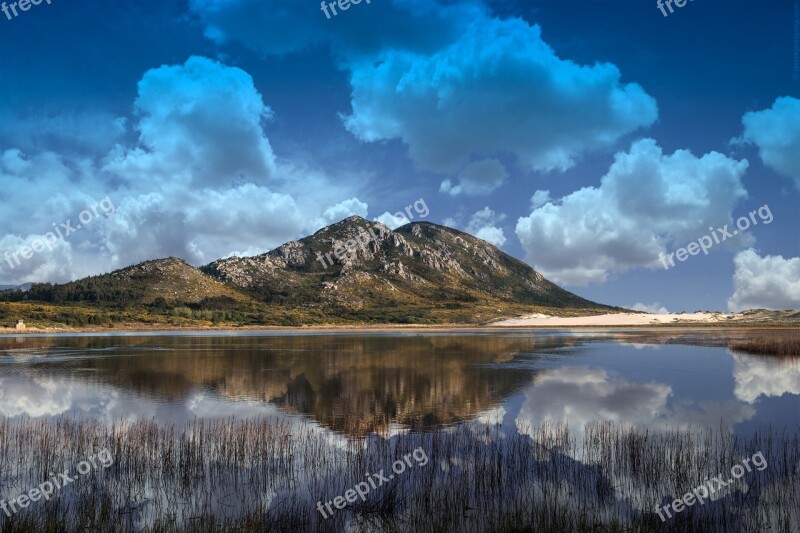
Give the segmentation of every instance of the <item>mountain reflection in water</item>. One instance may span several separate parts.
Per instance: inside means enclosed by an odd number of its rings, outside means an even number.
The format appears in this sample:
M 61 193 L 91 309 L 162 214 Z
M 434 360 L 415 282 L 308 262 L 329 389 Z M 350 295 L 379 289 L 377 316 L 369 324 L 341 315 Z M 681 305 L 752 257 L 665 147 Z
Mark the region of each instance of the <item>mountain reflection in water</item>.
M 102 510 L 115 510 L 96 517 L 98 530 L 186 529 L 233 530 L 497 531 L 524 528 L 550 532 L 588 528 L 650 530 L 662 527 L 653 506 L 680 496 L 711 475 L 723 474 L 744 455 L 762 451 L 770 467 L 748 476 L 716 499 L 681 515 L 686 530 L 784 530 L 797 522 L 800 475 L 800 364 L 797 359 L 747 355 L 727 348 L 742 332 L 651 331 L 391 333 L 81 336 L 0 338 L 0 498 L 9 498 L 38 483 L 52 466 L 74 464 L 99 443 L 114 452 L 116 464 L 42 506 L 26 510 L 11 531 L 24 531 L 58 523 L 64 531 L 82 527 L 85 517 Z M 414 468 L 327 520 L 316 512 L 316 502 L 337 496 L 364 479 L 364 473 L 390 468 L 396 459 L 420 446 L 431 459 L 425 468 Z
M 594 420 L 675 427 L 734 425 L 752 419 L 762 403 L 775 402 L 773 421 L 790 425 L 797 422 L 796 409 L 800 385 L 800 365 L 794 360 L 734 353 L 724 348 L 726 337 L 717 333 L 705 336 L 705 347 L 672 344 L 685 341 L 681 334 L 505 332 L 473 334 L 431 334 L 197 335 L 86 337 L 16 337 L 0 339 L 0 416 L 82 414 L 104 418 L 157 418 L 165 421 L 281 413 L 286 416 L 302 416 L 345 436 L 359 437 L 396 428 L 431 430 L 472 419 L 512 412 L 521 422 L 567 422 L 578 428 Z

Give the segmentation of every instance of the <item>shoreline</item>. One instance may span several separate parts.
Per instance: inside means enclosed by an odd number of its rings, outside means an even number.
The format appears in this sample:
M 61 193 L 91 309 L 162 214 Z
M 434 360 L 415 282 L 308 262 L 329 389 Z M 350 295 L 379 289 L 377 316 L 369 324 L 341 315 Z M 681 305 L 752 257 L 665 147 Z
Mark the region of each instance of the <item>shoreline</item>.
M 557 330 L 561 331 L 586 330 L 715 330 L 765 329 L 770 330 L 798 330 L 797 324 L 748 322 L 728 323 L 690 323 L 642 324 L 545 325 L 505 325 L 501 326 L 481 324 L 405 325 L 356 325 L 292 327 L 278 326 L 259 326 L 211 328 L 185 327 L 166 327 L 149 328 L 141 327 L 119 328 L 28 329 L 24 331 L 16 331 L 12 329 L 0 328 L 0 338 L 25 337 L 37 337 L 61 335 L 76 335 L 89 334 L 101 336 L 105 334 L 111 335 L 128 334 L 168 334 L 183 333 L 224 334 L 269 332 L 290 334 L 336 332 L 428 332 L 491 331 L 495 332 L 510 331 L 538 331 Z
M 196 333 L 213 334 L 254 333 L 265 332 L 293 334 L 329 332 L 370 332 L 413 331 L 426 332 L 539 330 L 599 330 L 618 329 L 623 330 L 648 329 L 800 329 L 800 312 L 754 310 L 736 313 L 709 312 L 653 314 L 642 312 L 596 314 L 579 316 L 554 316 L 540 313 L 478 323 L 407 324 L 385 323 L 318 324 L 299 326 L 269 325 L 222 325 L 218 326 L 161 324 L 153 324 L 137 322 L 122 322 L 112 327 L 55 327 L 45 328 L 29 326 L 22 330 L 12 327 L 0 328 L 0 337 L 13 337 L 81 334 L 94 335 Z

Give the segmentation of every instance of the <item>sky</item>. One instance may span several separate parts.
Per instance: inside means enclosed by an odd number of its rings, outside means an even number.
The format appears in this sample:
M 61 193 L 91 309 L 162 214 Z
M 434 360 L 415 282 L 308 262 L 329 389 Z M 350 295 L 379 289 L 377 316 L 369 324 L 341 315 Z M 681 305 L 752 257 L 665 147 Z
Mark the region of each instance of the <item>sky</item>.
M 411 220 L 448 225 L 486 239 L 571 291 L 601 303 L 654 311 L 800 309 L 800 1 L 692 0 L 659 8 L 655 0 L 616 1 L 452 0 L 375 0 L 323 7 L 315 0 L 42 1 L 24 6 L 7 2 L 0 23 L 0 284 L 73 280 L 152 259 L 177 256 L 198 267 L 222 257 L 259 254 L 354 214 L 395 227 Z M 421 199 L 427 210 L 405 209 Z

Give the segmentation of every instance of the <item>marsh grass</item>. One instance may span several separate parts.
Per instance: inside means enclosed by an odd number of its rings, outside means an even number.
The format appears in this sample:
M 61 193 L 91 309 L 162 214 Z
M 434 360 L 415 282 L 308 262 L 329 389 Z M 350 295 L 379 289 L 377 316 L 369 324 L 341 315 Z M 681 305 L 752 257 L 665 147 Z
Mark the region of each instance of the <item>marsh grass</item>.
M 763 335 L 749 339 L 743 340 L 732 341 L 729 346 L 733 350 L 756 354 L 778 356 L 795 356 L 800 357 L 800 332 L 793 331 L 770 335 Z
M 73 418 L 0 420 L 0 497 L 8 499 L 39 485 L 52 472 L 64 472 L 100 448 L 109 448 L 115 464 L 77 480 L 47 502 L 37 502 L 10 519 L 0 512 L 0 528 L 3 532 L 32 531 L 537 531 L 796 531 L 800 522 L 800 428 L 790 435 L 767 428 L 744 440 L 723 429 L 696 432 L 639 430 L 607 423 L 588 425 L 577 432 L 567 426 L 547 424 L 510 431 L 494 424 L 466 424 L 432 433 L 411 433 L 346 440 L 311 424 L 275 419 L 196 421 L 185 426 L 163 425 L 150 421 L 107 424 L 99 421 Z M 654 512 L 656 503 L 667 503 L 698 486 L 710 476 L 729 476 L 730 468 L 761 450 L 769 465 L 762 471 L 753 470 L 712 501 L 688 508 L 664 525 Z M 427 466 L 416 465 L 325 521 L 316 510 L 316 502 L 331 500 L 364 479 L 366 473 L 391 472 L 391 462 L 421 446 L 429 458 Z

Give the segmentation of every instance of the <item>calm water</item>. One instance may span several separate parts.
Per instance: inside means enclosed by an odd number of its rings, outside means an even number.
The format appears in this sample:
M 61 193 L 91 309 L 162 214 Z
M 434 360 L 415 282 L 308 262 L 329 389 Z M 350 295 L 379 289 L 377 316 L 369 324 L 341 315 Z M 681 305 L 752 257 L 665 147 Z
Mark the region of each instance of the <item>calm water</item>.
M 757 356 L 730 351 L 727 343 L 747 332 L 643 331 L 509 331 L 394 333 L 87 335 L 39 337 L 0 337 L 0 448 L 3 444 L 3 428 L 51 420 L 91 420 L 100 428 L 115 425 L 117 434 L 94 438 L 116 449 L 118 464 L 91 484 L 19 515 L 41 528 L 40 520 L 58 519 L 77 525 L 83 509 L 115 509 L 109 528 L 187 530 L 213 519 L 236 530 L 339 531 L 505 531 L 519 528 L 560 531 L 596 527 L 659 531 L 663 526 L 651 509 L 697 486 L 702 478 L 727 471 L 745 455 L 761 449 L 770 459 L 769 469 L 666 525 L 681 530 L 756 531 L 768 526 L 800 531 L 800 439 L 800 379 L 800 360 Z M 24 431 L 5 441 L 18 460 L 0 457 L 0 498 L 10 498 L 38 482 L 49 465 L 36 463 L 51 452 L 57 463 L 84 448 L 67 440 L 81 433 L 67 425 L 57 429 L 55 452 L 28 450 Z M 334 498 L 413 449 L 424 449 L 431 466 L 416 463 L 388 489 L 376 489 L 365 500 L 323 519 L 315 509 L 316 502 Z M 191 427 L 183 441 L 138 424 L 146 420 L 158 427 Z M 603 430 L 602 422 L 637 430 L 631 437 Z M 232 418 L 280 426 L 228 426 Z M 540 429 L 567 423 L 570 434 Z M 295 441 L 274 437 L 285 430 Z M 674 437 L 676 430 L 697 440 Z
M 727 349 L 724 332 L 700 337 L 703 347 L 677 343 L 699 340 L 670 333 L 561 333 L 543 331 L 440 334 L 213 335 L 0 337 L 0 417 L 83 415 L 105 420 L 152 419 L 161 422 L 180 422 L 197 418 L 272 416 L 309 419 L 328 430 L 347 437 L 358 437 L 392 427 L 431 430 L 473 419 L 487 420 L 508 426 L 562 421 L 576 427 L 602 419 L 655 428 L 698 428 L 730 426 L 734 432 L 746 434 L 764 424 L 790 428 L 800 423 L 800 364 L 796 361 L 735 353 Z

